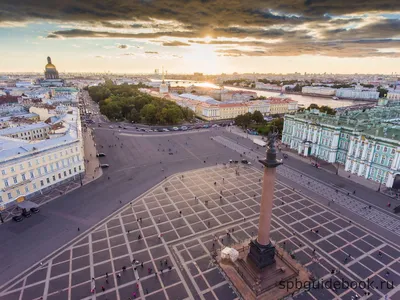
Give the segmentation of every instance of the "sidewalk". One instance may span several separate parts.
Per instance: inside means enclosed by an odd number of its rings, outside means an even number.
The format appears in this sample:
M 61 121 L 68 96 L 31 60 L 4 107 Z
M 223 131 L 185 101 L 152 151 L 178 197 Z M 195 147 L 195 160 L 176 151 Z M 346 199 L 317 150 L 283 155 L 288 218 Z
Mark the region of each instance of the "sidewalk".
M 337 172 L 337 164 L 329 163 L 318 158 L 318 163 L 320 163 L 320 168 L 324 170 L 333 174 L 339 173 L 337 175 L 352 181 L 356 183 L 364 186 L 375 191 L 377 191 L 379 187 L 379 183 L 369 180 L 363 177 L 352 174 L 346 171 L 345 170 L 343 165 L 339 165 L 339 169 Z M 316 157 L 312 156 L 305 157 L 298 154 L 295 150 L 287 148 L 283 146 L 281 151 L 290 154 L 288 159 L 294 158 L 302 161 L 311 165 L 311 161 L 316 161 Z M 381 189 L 383 189 L 385 185 L 381 185 Z
M 82 133 L 83 137 L 84 146 L 85 166 L 85 176 L 83 179 L 83 184 L 86 184 L 102 176 L 102 170 L 99 166 L 100 164 L 99 160 L 96 156 L 97 151 L 95 143 L 93 139 L 93 134 L 91 128 L 88 127 L 83 129 Z
M 94 141 L 92 138 L 92 133 L 90 127 L 89 129 L 83 128 L 82 132 L 84 145 L 85 167 L 85 174 L 82 180 L 82 184 L 85 185 L 98 178 L 102 175 L 102 170 L 99 166 L 99 161 L 96 155 L 96 150 Z M 61 196 L 81 187 L 81 179 L 79 175 L 75 175 L 70 181 L 61 184 L 57 186 L 40 194 L 29 199 L 29 201 L 33 202 L 40 206 L 54 200 Z M 21 214 L 21 210 L 16 205 L 8 208 L 0 212 L 2 216 L 4 222 L 11 220 L 13 216 Z

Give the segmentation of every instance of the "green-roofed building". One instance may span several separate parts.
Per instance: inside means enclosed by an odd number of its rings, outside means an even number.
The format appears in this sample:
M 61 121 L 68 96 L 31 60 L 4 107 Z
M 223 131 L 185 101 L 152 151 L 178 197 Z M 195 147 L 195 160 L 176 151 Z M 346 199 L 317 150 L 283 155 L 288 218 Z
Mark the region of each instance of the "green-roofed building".
M 349 110 L 336 115 L 328 115 L 317 110 L 303 112 L 285 116 L 282 138 L 282 142 L 304 156 L 313 156 L 331 163 L 338 163 L 345 166 L 345 170 L 359 176 L 384 184 L 389 188 L 393 187 L 396 176 L 400 175 L 400 102 L 382 99 L 377 106 L 369 109 Z

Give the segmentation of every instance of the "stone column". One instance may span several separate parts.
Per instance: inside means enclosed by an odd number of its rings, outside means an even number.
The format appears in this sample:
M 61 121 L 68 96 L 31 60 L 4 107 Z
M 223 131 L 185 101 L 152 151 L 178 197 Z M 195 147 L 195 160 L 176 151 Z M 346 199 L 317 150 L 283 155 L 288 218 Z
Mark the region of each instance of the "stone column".
M 255 265 L 258 269 L 262 269 L 265 267 L 275 263 L 275 247 L 270 241 L 270 231 L 272 211 L 273 204 L 274 186 L 276 178 L 276 167 L 283 163 L 276 159 L 276 152 L 275 145 L 276 133 L 268 136 L 268 147 L 266 159 L 260 161 L 264 166 L 261 203 L 260 207 L 259 226 L 257 239 L 250 242 L 250 249 L 248 257 Z

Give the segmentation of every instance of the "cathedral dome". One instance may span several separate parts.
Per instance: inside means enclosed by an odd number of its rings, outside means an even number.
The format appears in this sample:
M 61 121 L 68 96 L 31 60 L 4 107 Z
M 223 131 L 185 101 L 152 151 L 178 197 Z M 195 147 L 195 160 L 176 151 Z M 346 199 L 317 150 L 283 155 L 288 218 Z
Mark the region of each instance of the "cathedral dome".
M 52 63 L 48 63 L 45 67 L 47 69 L 56 69 L 56 68 Z

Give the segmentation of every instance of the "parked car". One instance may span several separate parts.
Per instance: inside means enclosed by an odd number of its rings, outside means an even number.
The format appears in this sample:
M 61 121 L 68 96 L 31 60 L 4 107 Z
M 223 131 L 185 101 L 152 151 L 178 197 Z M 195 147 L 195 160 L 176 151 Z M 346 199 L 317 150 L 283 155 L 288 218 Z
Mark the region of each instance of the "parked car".
M 100 167 L 103 168 L 107 168 L 110 166 L 107 164 L 100 164 Z
M 105 157 L 106 156 L 105 153 L 99 153 L 95 156 L 100 157 Z
M 167 132 L 171 131 L 170 130 L 166 128 L 163 128 L 162 131 Z
M 110 125 L 109 128 L 113 129 L 113 127 L 114 126 Z
M 159 128 L 155 130 L 157 130 L 157 132 L 163 132 L 163 129 Z
M 16 222 L 21 222 L 23 219 L 22 215 L 16 215 L 18 216 L 14 216 L 12 219 Z
M 248 164 L 248 161 L 245 159 L 243 159 L 242 158 L 241 163 L 246 164 Z
M 123 129 L 127 129 L 128 128 L 124 126 Z
M 184 131 L 186 131 L 188 128 L 186 126 L 182 126 L 180 129 Z
M 30 211 L 25 209 L 23 209 L 22 212 L 22 216 L 25 216 L 23 217 L 28 218 L 32 215 Z
M 180 129 L 178 127 L 174 127 L 172 128 L 174 131 L 178 131 Z
M 118 128 L 122 128 L 122 126 L 120 125 L 118 125 Z
M 39 212 L 41 210 L 37 207 L 32 207 L 30 210 L 31 212 L 35 214 Z

